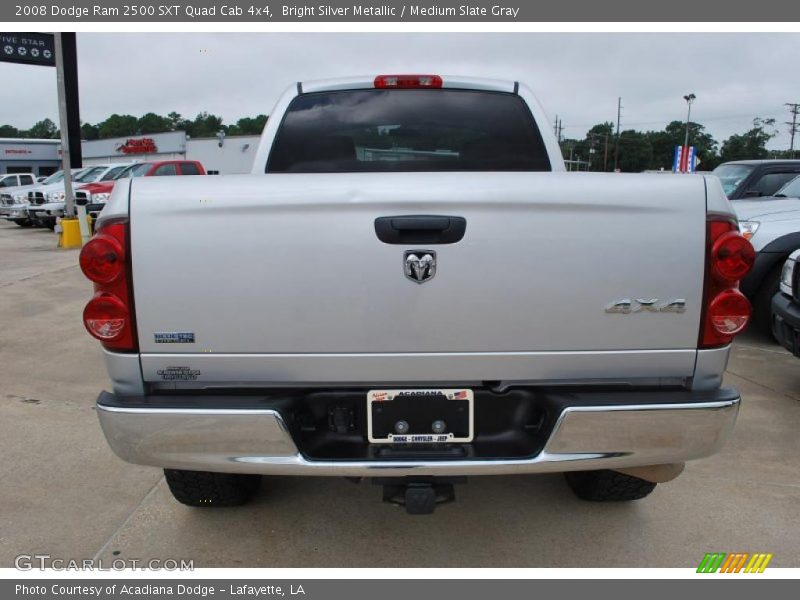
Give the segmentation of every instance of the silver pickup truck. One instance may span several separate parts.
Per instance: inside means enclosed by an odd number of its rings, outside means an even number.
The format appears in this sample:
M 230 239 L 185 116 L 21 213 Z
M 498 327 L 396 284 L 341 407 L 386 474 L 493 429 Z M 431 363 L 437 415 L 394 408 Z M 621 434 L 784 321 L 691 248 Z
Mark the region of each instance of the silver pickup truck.
M 733 428 L 740 401 L 738 390 L 720 387 L 732 338 L 747 325 L 751 307 L 737 288 L 753 261 L 753 248 L 739 233 L 733 211 L 716 177 L 565 173 L 558 145 L 532 92 L 520 83 L 426 75 L 389 75 L 293 85 L 279 100 L 264 131 L 251 175 L 208 178 L 146 178 L 118 181 L 91 242 L 81 251 L 81 267 L 96 289 L 83 314 L 87 330 L 101 341 L 112 388 L 96 401 L 101 425 L 113 450 L 126 461 L 163 468 L 176 499 L 193 507 L 242 504 L 255 493 L 262 475 L 370 477 L 384 484 L 384 497 L 420 514 L 453 497 L 453 485 L 467 476 L 563 472 L 578 497 L 593 501 L 639 499 L 681 472 L 684 462 L 717 452 Z

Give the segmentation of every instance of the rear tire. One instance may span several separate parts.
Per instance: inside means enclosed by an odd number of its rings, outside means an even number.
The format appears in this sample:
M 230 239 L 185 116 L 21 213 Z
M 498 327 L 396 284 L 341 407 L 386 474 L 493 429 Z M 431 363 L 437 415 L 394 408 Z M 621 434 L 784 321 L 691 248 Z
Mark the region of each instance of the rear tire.
M 624 501 L 637 500 L 648 496 L 658 484 L 611 470 L 598 470 L 600 471 L 568 472 L 565 475 L 568 484 L 577 497 L 583 500 L 595 502 Z
M 19 226 L 24 228 L 28 228 L 32 226 L 33 225 L 31 221 L 29 220 L 16 220 L 15 223 Z
M 260 485 L 261 475 L 253 475 L 220 473 L 164 469 L 166 480 L 172 494 L 177 501 L 183 504 L 195 507 L 229 507 L 242 505 L 248 502 L 256 493 Z
M 780 260 L 780 264 L 773 268 L 764 279 L 753 300 L 753 324 L 757 331 L 758 331 L 768 339 L 778 342 L 772 331 L 772 315 L 771 302 L 773 297 L 779 290 L 781 272 L 784 263 Z

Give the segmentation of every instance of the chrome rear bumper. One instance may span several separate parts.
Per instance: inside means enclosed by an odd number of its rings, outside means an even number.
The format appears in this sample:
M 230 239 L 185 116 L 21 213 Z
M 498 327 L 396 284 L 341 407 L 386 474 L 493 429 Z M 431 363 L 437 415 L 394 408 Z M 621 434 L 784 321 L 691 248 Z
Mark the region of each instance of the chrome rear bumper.
M 97 410 L 104 433 L 116 455 L 131 463 L 177 469 L 256 474 L 371 477 L 421 475 L 444 476 L 517 474 L 624 468 L 682 462 L 710 455 L 719 450 L 733 429 L 740 402 L 738 392 L 729 389 L 707 394 L 708 402 L 565 407 L 542 451 L 535 456 L 511 459 L 403 460 L 311 460 L 301 454 L 279 412 L 270 409 L 170 408 L 131 406 L 106 401 L 116 397 L 105 393 L 98 399 Z

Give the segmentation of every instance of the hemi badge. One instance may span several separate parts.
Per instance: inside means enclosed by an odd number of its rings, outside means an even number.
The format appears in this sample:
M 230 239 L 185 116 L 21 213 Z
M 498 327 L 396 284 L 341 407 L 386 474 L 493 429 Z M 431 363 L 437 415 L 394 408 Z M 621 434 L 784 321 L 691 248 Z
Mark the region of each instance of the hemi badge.
M 195 343 L 195 334 L 192 332 L 160 332 L 158 333 L 154 333 L 154 343 Z

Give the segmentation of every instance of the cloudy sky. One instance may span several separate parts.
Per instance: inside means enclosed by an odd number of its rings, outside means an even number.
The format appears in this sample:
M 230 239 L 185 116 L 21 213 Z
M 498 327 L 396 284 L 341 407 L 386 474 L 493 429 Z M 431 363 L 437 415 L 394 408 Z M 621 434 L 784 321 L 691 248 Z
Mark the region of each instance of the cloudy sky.
M 776 118 L 780 135 L 769 145 L 774 148 L 788 148 L 787 102 L 800 102 L 800 82 L 794 68 L 787 73 L 787 65 L 796 64 L 800 38 L 799 34 L 553 34 L 531 33 L 481 34 L 319 34 L 188 34 L 78 34 L 81 120 L 96 123 L 114 112 L 138 115 L 152 111 L 163 115 L 173 110 L 190 117 L 202 111 L 220 114 L 228 124 L 243 116 L 270 112 L 281 90 L 297 81 L 351 75 L 397 72 L 425 72 L 522 80 L 534 89 L 550 118 L 561 117 L 566 137 L 579 137 L 594 123 L 616 120 L 617 96 L 623 97 L 622 128 L 659 129 L 672 120 L 685 120 L 687 108 L 682 95 L 692 92 L 698 96 L 691 115 L 721 141 L 731 134 L 748 130 L 755 116 Z M 57 118 L 54 69 L 0 63 L 0 121 L 25 129 L 43 117 Z

